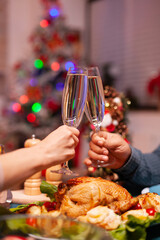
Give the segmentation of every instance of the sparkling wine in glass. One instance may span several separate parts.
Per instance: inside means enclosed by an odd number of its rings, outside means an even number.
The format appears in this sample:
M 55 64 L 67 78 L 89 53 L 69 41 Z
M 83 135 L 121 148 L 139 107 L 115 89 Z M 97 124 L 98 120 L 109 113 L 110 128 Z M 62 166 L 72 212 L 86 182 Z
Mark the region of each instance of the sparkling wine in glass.
M 88 69 L 88 84 L 87 97 L 85 111 L 87 117 L 91 124 L 93 124 L 95 128 L 96 133 L 97 132 L 100 130 L 100 126 L 104 116 L 105 108 L 105 103 L 103 87 L 101 78 L 98 67 L 91 67 L 89 68 Z M 101 167 L 104 161 L 98 161 L 98 164 L 95 166 Z
M 87 94 L 87 68 L 79 67 L 70 67 L 67 74 L 63 91 L 62 100 L 62 119 L 64 124 L 68 126 L 76 127 L 76 129 L 79 125 L 82 119 L 85 107 Z M 69 169 L 68 164 L 68 162 L 66 162 L 62 164 L 62 169 L 58 170 L 54 172 L 62 173 L 68 175 L 76 175 Z

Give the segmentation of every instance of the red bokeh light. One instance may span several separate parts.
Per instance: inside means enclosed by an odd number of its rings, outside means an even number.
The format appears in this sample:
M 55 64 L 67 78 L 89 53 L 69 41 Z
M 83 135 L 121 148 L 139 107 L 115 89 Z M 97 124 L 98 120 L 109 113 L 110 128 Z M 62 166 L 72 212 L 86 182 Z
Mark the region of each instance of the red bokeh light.
M 60 68 L 60 64 L 57 62 L 53 62 L 51 65 L 51 69 L 54 71 L 58 71 Z
M 12 106 L 12 110 L 15 112 L 17 112 L 21 111 L 21 105 L 18 103 L 14 103 Z
M 31 113 L 27 115 L 27 118 L 28 122 L 32 123 L 35 122 L 36 118 L 36 116 L 32 113 Z
M 20 104 L 24 104 L 27 103 L 29 99 L 27 95 L 23 95 L 21 97 L 20 95 L 19 101 L 22 103 Z
M 43 29 L 44 28 L 48 27 L 49 23 L 46 19 L 44 19 L 40 21 L 40 25 Z

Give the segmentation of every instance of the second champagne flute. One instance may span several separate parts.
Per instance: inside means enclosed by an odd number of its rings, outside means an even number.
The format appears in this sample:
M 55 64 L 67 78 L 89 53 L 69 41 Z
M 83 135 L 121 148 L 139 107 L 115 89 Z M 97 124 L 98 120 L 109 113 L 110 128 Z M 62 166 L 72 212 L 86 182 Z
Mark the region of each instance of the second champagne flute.
M 105 103 L 103 87 L 101 78 L 98 67 L 92 67 L 88 68 L 88 83 L 87 98 L 85 112 L 89 121 L 94 125 L 95 129 L 96 132 L 100 130 L 100 125 L 103 119 L 104 115 L 105 107 Z M 104 162 L 102 161 L 98 161 L 98 164 L 95 166 L 101 167 Z

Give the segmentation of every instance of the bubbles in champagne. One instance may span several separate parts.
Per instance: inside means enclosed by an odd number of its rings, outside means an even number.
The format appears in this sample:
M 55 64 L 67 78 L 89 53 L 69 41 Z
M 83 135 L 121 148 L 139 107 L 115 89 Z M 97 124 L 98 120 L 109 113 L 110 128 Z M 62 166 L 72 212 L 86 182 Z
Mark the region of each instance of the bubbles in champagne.
M 88 76 L 88 84 L 87 99 L 85 112 L 86 112 L 87 117 L 92 124 L 96 127 L 99 127 L 102 121 L 103 120 L 105 107 L 104 102 L 104 97 L 103 88 L 101 82 L 101 78 L 98 76 Z
M 69 126 L 73 126 L 76 127 L 79 125 L 82 118 L 85 106 L 87 91 L 87 76 L 84 74 L 68 74 L 66 79 L 64 88 L 63 92 L 62 105 L 62 113 L 63 123 Z

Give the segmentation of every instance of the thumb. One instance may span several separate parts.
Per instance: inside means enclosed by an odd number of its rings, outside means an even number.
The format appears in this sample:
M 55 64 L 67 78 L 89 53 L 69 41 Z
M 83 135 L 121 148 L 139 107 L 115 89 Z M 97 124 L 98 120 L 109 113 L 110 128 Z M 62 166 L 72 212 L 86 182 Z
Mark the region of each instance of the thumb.
M 116 144 L 116 134 L 108 132 L 106 132 L 105 135 L 102 133 L 100 133 L 101 137 L 101 138 L 105 139 L 104 143 L 103 144 L 104 147 L 110 149 L 110 148 L 114 148 Z
M 107 145 L 106 140 L 107 142 L 109 137 L 108 136 L 109 133 L 106 131 L 100 131 L 97 133 L 93 134 L 92 139 L 93 142 L 97 145 L 102 146 L 100 147 L 105 146 L 106 143 Z

